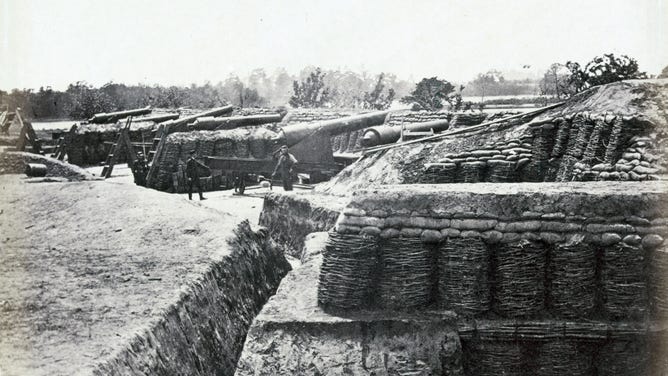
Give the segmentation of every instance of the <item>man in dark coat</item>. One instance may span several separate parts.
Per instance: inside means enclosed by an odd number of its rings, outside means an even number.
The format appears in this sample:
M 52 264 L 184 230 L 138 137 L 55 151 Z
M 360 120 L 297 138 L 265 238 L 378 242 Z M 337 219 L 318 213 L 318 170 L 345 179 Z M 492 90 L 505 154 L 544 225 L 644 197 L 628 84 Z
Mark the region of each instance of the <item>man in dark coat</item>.
M 298 163 L 297 159 L 293 155 L 288 152 L 288 147 L 284 145 L 280 147 L 280 152 L 277 164 L 272 175 L 272 179 L 276 179 L 275 178 L 278 172 L 280 172 L 283 185 L 285 191 L 289 191 L 293 190 L 292 181 L 293 168 L 296 163 Z
M 189 200 L 192 200 L 193 185 L 196 185 L 199 195 L 200 200 L 206 200 L 203 196 L 202 189 L 200 181 L 200 168 L 210 172 L 209 167 L 195 159 L 195 152 L 194 150 L 190 152 L 190 156 L 186 163 L 186 173 L 188 188 L 188 192 Z
M 146 186 L 146 176 L 148 172 L 148 163 L 143 153 L 138 151 L 136 160 L 132 164 L 132 168 L 131 170 L 133 174 L 135 183 L 141 186 Z

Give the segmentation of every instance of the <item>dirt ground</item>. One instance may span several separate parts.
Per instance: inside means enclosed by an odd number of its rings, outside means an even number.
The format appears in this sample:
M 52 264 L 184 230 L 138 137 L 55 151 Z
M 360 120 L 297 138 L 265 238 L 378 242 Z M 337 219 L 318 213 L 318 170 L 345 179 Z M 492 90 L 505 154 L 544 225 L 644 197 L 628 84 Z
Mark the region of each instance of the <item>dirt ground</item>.
M 262 191 L 248 191 L 257 197 L 235 197 L 229 191 L 205 193 L 206 201 L 188 201 L 187 195 L 172 195 L 136 186 L 127 168 L 117 167 L 112 178 L 107 180 L 64 183 L 35 183 L 21 175 L 0 175 L 0 375 L 60 375 L 87 374 L 97 364 L 121 349 L 129 340 L 160 318 L 161 313 L 174 303 L 210 264 L 219 260 L 228 253 L 226 242 L 236 225 L 245 218 L 255 225 L 262 207 Z M 100 167 L 90 169 L 98 176 Z

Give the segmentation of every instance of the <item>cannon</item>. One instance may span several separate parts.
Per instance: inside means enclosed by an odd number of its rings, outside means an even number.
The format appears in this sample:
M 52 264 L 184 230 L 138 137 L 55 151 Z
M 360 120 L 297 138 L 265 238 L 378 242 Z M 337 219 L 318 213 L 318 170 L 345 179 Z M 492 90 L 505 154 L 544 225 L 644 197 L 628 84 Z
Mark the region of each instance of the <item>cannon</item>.
M 167 133 L 171 133 L 185 131 L 187 130 L 187 124 L 191 123 L 195 121 L 201 117 L 212 117 L 225 115 L 233 113 L 234 107 L 231 105 L 223 106 L 223 107 L 216 108 L 193 115 L 173 120 L 168 121 L 163 123 L 165 125 L 165 129 L 167 129 Z
M 383 124 L 389 114 L 389 111 L 380 111 L 365 114 L 318 122 L 303 124 L 297 124 L 289 125 L 281 129 L 277 141 L 290 147 L 319 134 L 332 136 L 346 132 L 359 130 L 377 125 Z
M 121 119 L 126 118 L 130 116 L 137 116 L 150 114 L 153 110 L 148 106 L 144 108 L 128 110 L 108 113 L 102 113 L 94 114 L 88 121 L 89 123 L 98 124 L 108 123 L 115 122 Z
M 312 183 L 323 181 L 333 176 L 345 167 L 344 163 L 338 163 L 334 158 L 331 143 L 331 137 L 345 132 L 356 131 L 383 123 L 390 111 L 382 111 L 360 115 L 356 115 L 338 119 L 304 124 L 294 124 L 283 127 L 278 133 L 257 127 L 245 130 L 234 129 L 200 136 L 197 142 L 193 142 L 195 136 L 189 136 L 185 133 L 178 137 L 191 142 L 200 150 L 205 150 L 200 155 L 211 170 L 216 172 L 212 177 L 212 182 L 216 185 L 214 189 L 224 185 L 230 189 L 230 181 L 238 180 L 241 187 L 248 181 L 252 181 L 254 176 L 271 174 L 277 162 L 276 153 L 281 145 L 285 144 L 290 147 L 290 151 L 298 160 L 295 170 Z M 168 189 L 167 173 L 172 174 L 174 166 L 178 165 L 179 155 L 183 149 L 180 145 L 175 146 L 177 138 L 172 134 L 170 146 L 158 147 L 147 177 L 148 186 L 160 189 Z M 226 126 L 225 122 L 202 118 L 201 123 L 210 127 Z M 221 145 L 227 145 L 223 156 L 219 153 Z M 223 179 L 227 184 L 217 185 L 219 176 L 222 183 Z
M 166 121 L 178 119 L 180 115 L 181 114 L 175 113 L 167 113 L 169 114 L 154 115 L 154 116 L 135 118 L 133 120 L 134 123 L 143 122 L 150 122 L 161 123 Z
M 450 124 L 449 120 L 444 119 L 442 120 L 438 120 L 419 123 L 413 123 L 402 126 L 393 126 L 383 125 L 371 127 L 364 130 L 361 143 L 365 147 L 370 147 L 397 142 L 401 137 L 403 127 L 403 131 L 416 132 L 425 132 L 432 131 L 436 133 L 448 129 Z
M 188 130 L 221 130 L 232 129 L 244 126 L 255 126 L 264 124 L 281 122 L 285 114 L 270 114 L 266 115 L 243 116 L 227 117 L 214 117 L 210 116 L 197 118 L 194 122 L 188 124 Z

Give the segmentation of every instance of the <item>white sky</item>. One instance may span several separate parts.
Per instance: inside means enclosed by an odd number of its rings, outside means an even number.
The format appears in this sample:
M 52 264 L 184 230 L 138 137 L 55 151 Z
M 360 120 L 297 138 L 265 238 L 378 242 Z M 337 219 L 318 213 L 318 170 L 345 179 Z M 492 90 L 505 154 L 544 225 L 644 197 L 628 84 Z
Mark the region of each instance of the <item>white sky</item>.
M 553 62 L 578 61 L 583 64 L 604 53 L 626 54 L 638 60 L 642 69 L 656 75 L 668 62 L 668 0 L 571 0 L 529 1 L 437 0 L 390 1 L 384 0 L 271 1 L 253 0 L 248 1 L 58 0 L 0 0 L 0 89 L 51 87 L 62 90 L 69 83 L 82 79 L 97 86 L 109 81 L 133 84 L 185 84 L 223 81 L 231 72 L 244 76 L 255 68 L 265 68 L 270 75 L 278 67 L 284 67 L 291 73 L 298 73 L 304 66 L 312 65 L 330 69 L 396 73 L 400 78 L 417 80 L 426 76 L 435 76 L 457 82 L 465 82 L 492 68 L 521 71 L 524 64 L 532 65 L 527 73 L 540 74 Z

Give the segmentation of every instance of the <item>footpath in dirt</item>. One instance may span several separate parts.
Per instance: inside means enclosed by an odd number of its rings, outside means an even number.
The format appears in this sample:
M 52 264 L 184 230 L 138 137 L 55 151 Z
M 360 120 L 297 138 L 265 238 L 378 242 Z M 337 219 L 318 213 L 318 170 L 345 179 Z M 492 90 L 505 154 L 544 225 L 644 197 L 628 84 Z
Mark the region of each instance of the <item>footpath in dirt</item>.
M 258 197 L 238 198 L 226 193 L 207 194 L 208 201 L 187 201 L 187 195 L 171 195 L 136 186 L 128 181 L 128 171 L 119 168 L 116 179 L 65 183 L 37 183 L 20 175 L 0 175 L 0 375 L 42 375 L 87 374 L 98 364 L 118 352 L 138 333 L 154 323 L 168 307 L 178 301 L 190 284 L 212 264 L 219 261 L 230 252 L 227 242 L 237 224 L 246 218 L 255 225 L 263 202 Z

